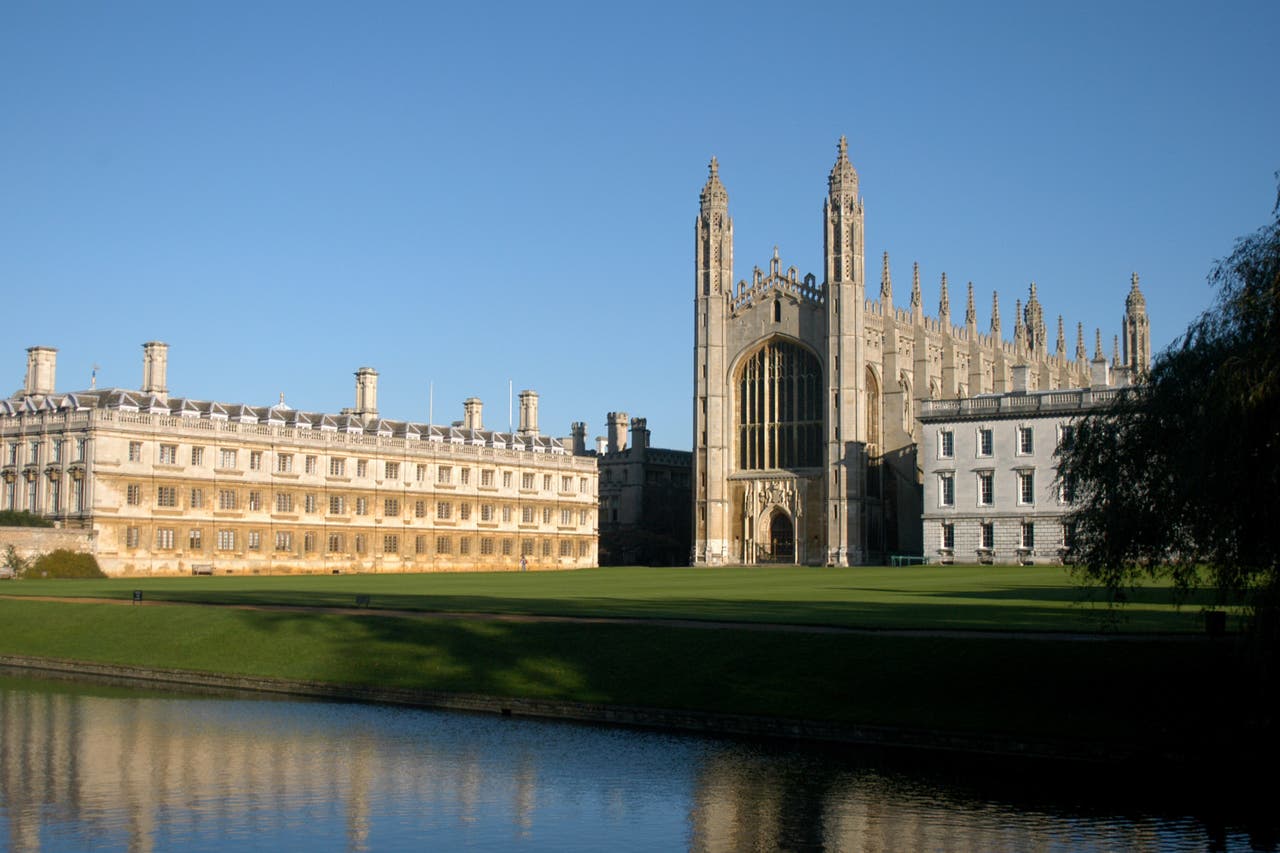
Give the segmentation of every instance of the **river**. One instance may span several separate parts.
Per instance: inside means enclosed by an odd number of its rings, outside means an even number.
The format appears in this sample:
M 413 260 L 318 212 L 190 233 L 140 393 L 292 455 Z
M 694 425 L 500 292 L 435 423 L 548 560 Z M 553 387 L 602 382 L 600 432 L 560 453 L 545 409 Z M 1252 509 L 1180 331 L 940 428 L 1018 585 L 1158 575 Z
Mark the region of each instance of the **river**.
M 880 851 L 1276 850 L 1274 814 L 1259 823 L 1218 802 L 1118 782 L 1105 770 L 1066 775 L 1054 766 L 911 758 L 851 750 L 755 742 L 460 713 L 341 703 L 157 692 L 64 681 L 44 681 L 10 675 L 0 677 L 0 846 L 14 851 L 291 849 L 356 851 L 396 849 L 566 851 L 690 850 L 709 851 L 791 850 Z

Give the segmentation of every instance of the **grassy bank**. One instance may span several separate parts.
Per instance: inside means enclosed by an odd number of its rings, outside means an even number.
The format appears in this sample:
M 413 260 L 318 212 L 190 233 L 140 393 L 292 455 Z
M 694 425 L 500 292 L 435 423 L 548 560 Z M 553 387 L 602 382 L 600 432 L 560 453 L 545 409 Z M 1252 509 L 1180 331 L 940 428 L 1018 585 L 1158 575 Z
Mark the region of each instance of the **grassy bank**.
M 351 606 L 357 595 L 369 595 L 372 608 L 433 611 L 716 620 L 878 628 L 1041 631 L 1201 632 L 1200 609 L 1212 601 L 1197 597 L 1175 608 L 1171 589 L 1156 585 L 1135 593 L 1121 612 L 1092 601 L 1064 569 L 1056 567 L 924 567 L 902 568 L 741 568 L 707 569 L 607 568 L 568 572 L 260 577 L 244 576 L 133 578 L 98 581 L 27 581 L 0 584 L 0 594 L 129 598 L 136 588 L 148 599 L 198 603 Z
M 1189 743 L 1214 730 L 1223 697 L 1203 686 L 1230 680 L 1230 645 L 1186 640 L 1088 641 L 849 635 L 689 629 L 619 624 L 509 623 L 226 609 L 189 606 L 147 608 L 0 599 L 0 653 L 349 684 L 802 718 L 854 725 L 880 725 L 1167 746 Z

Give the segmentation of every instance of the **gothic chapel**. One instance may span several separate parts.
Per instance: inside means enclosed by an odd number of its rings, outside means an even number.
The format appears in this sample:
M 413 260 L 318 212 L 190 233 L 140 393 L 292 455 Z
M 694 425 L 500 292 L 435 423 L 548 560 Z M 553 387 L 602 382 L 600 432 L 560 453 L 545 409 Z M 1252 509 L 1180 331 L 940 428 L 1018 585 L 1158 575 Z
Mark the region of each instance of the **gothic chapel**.
M 1027 391 L 1091 386 L 1091 362 L 1105 361 L 1098 332 L 1093 359 L 1086 354 L 1082 327 L 1078 325 L 1074 354 L 1066 350 L 1062 317 L 1058 317 L 1056 346 L 1051 353 L 1034 282 L 1025 307 L 1018 300 L 1012 341 L 1002 337 L 997 294 L 993 294 L 991 328 L 977 330 L 973 286 L 970 282 L 963 325 L 952 325 L 945 272 L 937 317 L 924 316 L 917 266 L 908 307 L 895 307 L 887 253 L 877 299 L 867 294 L 864 257 L 864 216 L 857 178 L 842 136 L 824 204 L 824 280 L 782 266 L 776 248 L 767 271 L 755 268 L 750 281 L 733 282 L 733 222 L 715 158 L 701 193 L 695 245 L 694 565 L 777 563 L 847 565 L 884 562 L 891 553 L 922 554 L 921 489 L 916 453 L 921 427 L 915 416 L 922 400 L 1014 391 L 1013 366 L 1027 364 Z M 1134 274 L 1124 316 L 1124 363 L 1117 347 L 1109 373 L 1123 385 L 1146 371 L 1151 356 L 1146 306 Z

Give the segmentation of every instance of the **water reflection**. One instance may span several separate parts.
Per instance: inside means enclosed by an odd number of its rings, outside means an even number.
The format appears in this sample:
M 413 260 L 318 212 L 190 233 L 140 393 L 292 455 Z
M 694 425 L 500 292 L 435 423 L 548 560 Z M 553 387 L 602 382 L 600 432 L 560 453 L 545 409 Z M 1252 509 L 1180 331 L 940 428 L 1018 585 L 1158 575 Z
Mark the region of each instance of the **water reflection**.
M 420 847 L 542 850 L 629 849 L 902 851 L 1253 849 L 1249 835 L 1184 815 L 1102 812 L 1019 803 L 983 795 L 927 773 L 907 772 L 814 751 L 581 726 L 355 705 L 150 694 L 0 679 L 0 832 L 11 850 L 129 849 L 134 850 L 309 847 L 319 850 Z

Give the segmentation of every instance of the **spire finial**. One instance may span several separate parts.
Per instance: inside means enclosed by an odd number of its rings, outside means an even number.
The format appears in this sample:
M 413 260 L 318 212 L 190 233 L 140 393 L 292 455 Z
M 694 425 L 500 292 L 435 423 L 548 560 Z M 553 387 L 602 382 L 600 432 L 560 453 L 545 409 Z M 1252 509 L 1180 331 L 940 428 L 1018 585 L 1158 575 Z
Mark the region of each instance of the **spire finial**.
M 1115 335 L 1113 338 L 1113 355 L 1112 360 L 1113 366 L 1119 367 L 1120 363 L 1120 357 L 1119 336 Z
M 919 274 L 919 267 L 918 262 L 913 262 L 913 280 L 910 304 L 913 311 L 918 311 L 922 305 L 922 298 Z
M 944 271 L 941 275 L 939 311 L 939 318 L 945 322 L 949 322 L 949 297 L 946 274 Z
M 840 137 L 838 145 L 838 151 L 840 158 L 847 159 L 847 140 L 846 136 L 842 134 Z
M 1062 355 L 1065 351 L 1065 344 L 1064 323 L 1063 316 L 1059 313 L 1057 321 L 1056 355 Z
M 1105 360 L 1102 347 L 1102 341 L 1100 328 L 1095 328 L 1095 350 L 1093 360 L 1096 361 Z
M 887 306 L 892 305 L 892 285 L 889 261 L 889 255 L 886 250 L 883 255 L 881 290 L 881 301 Z
M 710 159 L 709 170 L 709 177 L 714 178 L 718 177 L 718 159 L 714 156 Z
M 1085 346 L 1083 334 L 1083 324 L 1078 321 L 1077 328 L 1077 339 L 1075 356 L 1077 361 L 1083 362 L 1087 357 L 1087 352 Z
M 991 319 L 991 331 L 997 338 L 1000 336 L 1001 328 L 999 309 L 998 291 L 993 291 L 993 295 Z
M 721 212 L 727 211 L 727 192 L 720 180 L 718 174 L 718 159 L 712 156 L 709 166 L 709 174 L 700 196 L 701 215 L 708 215 L 713 210 Z
M 974 290 L 972 280 L 967 284 L 967 300 L 965 320 L 967 326 L 972 326 L 976 325 L 976 311 L 974 301 Z

